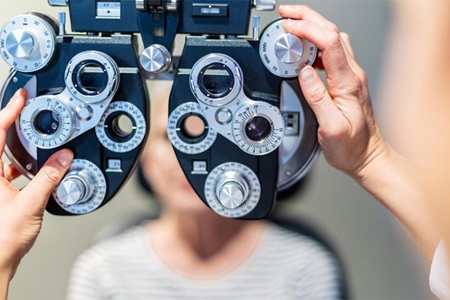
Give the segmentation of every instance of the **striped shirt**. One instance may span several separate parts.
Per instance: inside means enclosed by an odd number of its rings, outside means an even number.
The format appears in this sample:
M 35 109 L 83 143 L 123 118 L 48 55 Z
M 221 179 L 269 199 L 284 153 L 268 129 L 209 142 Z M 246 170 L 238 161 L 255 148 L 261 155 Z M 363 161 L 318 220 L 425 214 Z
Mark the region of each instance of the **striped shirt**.
M 155 252 L 143 226 L 133 228 L 122 234 L 101 242 L 85 252 L 78 259 L 73 268 L 68 293 L 68 300 L 106 299 L 110 300 L 169 299 L 271 299 L 339 299 L 339 274 L 338 265 L 333 256 L 318 243 L 310 238 L 272 224 L 266 227 L 258 247 L 246 261 L 237 268 L 221 277 L 209 279 L 197 279 L 178 273 L 166 265 Z

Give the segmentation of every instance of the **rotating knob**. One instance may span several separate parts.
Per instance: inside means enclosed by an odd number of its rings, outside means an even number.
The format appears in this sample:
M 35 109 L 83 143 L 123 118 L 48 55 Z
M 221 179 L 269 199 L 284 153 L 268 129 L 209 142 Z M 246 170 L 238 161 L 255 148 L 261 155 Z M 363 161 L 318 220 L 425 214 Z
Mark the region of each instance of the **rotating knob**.
M 249 194 L 249 190 L 248 185 L 241 175 L 235 172 L 226 172 L 221 179 L 216 187 L 216 194 L 217 198 L 222 205 L 226 208 L 231 209 L 235 209 L 239 207 L 245 203 L 247 199 Z
M 158 73 L 166 71 L 169 67 L 172 60 L 171 53 L 167 49 L 167 48 L 159 44 L 155 44 L 150 46 L 143 51 L 140 57 L 140 63 L 143 69 L 151 73 Z
M 92 188 L 91 190 L 92 183 L 88 176 L 84 176 L 83 174 L 79 173 L 69 173 L 63 180 L 58 187 L 56 192 L 58 197 L 61 202 L 68 206 L 84 202 L 90 199 L 93 193 Z
M 9 53 L 16 58 L 25 58 L 30 56 L 34 52 L 35 48 L 35 39 L 33 35 L 27 31 L 22 29 L 17 29 L 12 32 L 7 36 L 6 41 L 6 48 Z
M 298 62 L 302 58 L 303 52 L 303 44 L 301 40 L 297 37 L 291 34 L 287 34 L 278 39 L 275 45 L 275 53 L 278 59 L 284 63 L 288 64 L 292 64 Z

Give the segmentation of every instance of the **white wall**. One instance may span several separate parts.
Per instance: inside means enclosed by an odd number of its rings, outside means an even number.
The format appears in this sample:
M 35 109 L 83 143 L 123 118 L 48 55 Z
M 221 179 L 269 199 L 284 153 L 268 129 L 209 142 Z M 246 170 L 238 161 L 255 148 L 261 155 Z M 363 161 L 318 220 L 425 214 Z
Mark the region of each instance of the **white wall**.
M 282 205 L 286 208 L 318 224 L 335 242 L 343 256 L 347 267 L 354 298 L 361 299 L 420 299 L 432 297 L 427 293 L 426 265 L 398 224 L 385 209 L 347 177 L 331 169 L 322 157 L 315 166 L 307 184 L 294 201 Z M 94 235 L 107 224 L 119 222 L 132 216 L 151 209 L 150 202 L 133 181 L 112 201 L 102 209 L 90 215 L 78 217 L 58 217 L 47 214 L 41 235 L 31 253 L 24 259 L 12 284 L 10 295 L 10 299 L 63 299 L 71 266 L 76 257 L 89 245 Z M 383 62 L 384 38 L 389 29 L 388 25 L 390 9 L 387 1 L 379 0 L 356 1 L 338 0 L 331 1 L 311 0 L 301 2 L 311 6 L 336 23 L 344 31 L 350 33 L 358 60 L 369 76 L 375 104 L 380 68 Z M 60 9 L 50 8 L 45 0 L 4 1 L 0 13 L 0 25 L 19 13 L 36 11 L 56 16 Z M 0 62 L 0 78 L 5 78 L 8 71 L 5 63 Z M 275 13 L 263 15 L 263 21 L 267 23 L 271 19 L 275 18 Z M 284 3 L 299 3 L 299 0 L 284 0 Z

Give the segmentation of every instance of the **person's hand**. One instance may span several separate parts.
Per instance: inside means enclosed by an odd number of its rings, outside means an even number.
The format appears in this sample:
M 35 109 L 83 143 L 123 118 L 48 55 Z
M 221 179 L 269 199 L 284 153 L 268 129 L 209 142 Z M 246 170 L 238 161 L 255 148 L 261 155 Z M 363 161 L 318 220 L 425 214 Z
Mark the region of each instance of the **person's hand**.
M 296 6 L 280 6 L 279 12 L 282 17 L 291 19 L 284 22 L 285 29 L 290 33 L 314 43 L 323 54 L 317 63 L 325 70 L 328 90 L 315 69 L 309 66 L 300 70 L 299 79 L 304 96 L 317 117 L 319 125 L 318 137 L 321 148 L 327 161 L 334 167 L 360 180 L 367 166 L 389 152 L 389 148 L 382 138 L 375 121 L 370 99 L 366 74 L 356 62 L 348 35 L 340 32 L 337 26 L 306 6 L 294 5 Z
M 21 191 L 10 183 L 21 174 L 10 164 L 6 164 L 0 159 L 0 278 L 9 281 L 13 276 L 18 265 L 23 257 L 32 247 L 41 229 L 45 207 L 52 192 L 67 171 L 73 158 L 72 152 L 68 150 L 61 150 L 50 157 L 48 161 L 30 183 L 24 188 Z M 19 115 L 23 108 L 26 100 L 26 92 L 22 88 L 14 96 L 6 107 L 0 111 L 0 157 L 2 157 L 5 147 L 7 130 L 12 125 Z

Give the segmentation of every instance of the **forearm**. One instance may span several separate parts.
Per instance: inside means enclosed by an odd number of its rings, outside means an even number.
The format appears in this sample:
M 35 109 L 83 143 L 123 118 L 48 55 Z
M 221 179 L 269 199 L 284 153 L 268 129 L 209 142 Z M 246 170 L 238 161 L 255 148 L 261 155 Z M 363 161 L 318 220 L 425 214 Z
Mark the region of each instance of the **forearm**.
M 389 147 L 387 146 L 386 151 L 371 163 L 355 177 L 356 181 L 378 200 L 397 217 L 408 233 L 425 254 L 427 258 L 431 260 L 437 245 L 441 237 L 440 232 L 427 203 L 424 195 L 424 191 L 420 184 L 417 176 L 417 172 L 407 160 Z

